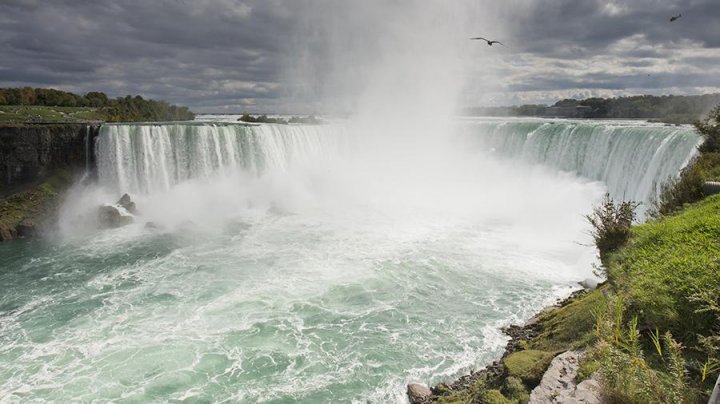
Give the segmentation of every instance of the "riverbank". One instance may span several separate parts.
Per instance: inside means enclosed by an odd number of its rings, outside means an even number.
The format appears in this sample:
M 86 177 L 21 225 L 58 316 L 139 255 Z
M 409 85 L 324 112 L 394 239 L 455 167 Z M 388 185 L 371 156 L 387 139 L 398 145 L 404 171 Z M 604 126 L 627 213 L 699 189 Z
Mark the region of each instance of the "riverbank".
M 525 403 L 554 358 L 566 351 L 584 352 L 577 369 L 576 384 L 593 377 L 602 383 L 602 395 L 607 402 L 624 402 L 695 403 L 706 402 L 720 371 L 720 304 L 717 292 L 720 285 L 720 194 L 685 207 L 681 212 L 632 227 L 629 243 L 610 256 L 606 270 L 609 281 L 597 290 L 573 296 L 556 307 L 542 312 L 522 327 L 511 327 L 506 330 L 511 339 L 502 358 L 486 368 L 448 384 L 439 384 L 431 389 L 432 395 L 416 402 L 482 403 Z
M 539 384 L 545 371 L 555 356 L 568 350 L 579 349 L 593 341 L 592 333 L 594 320 L 586 315 L 599 304 L 606 286 L 602 286 L 599 290 L 580 290 L 542 311 L 522 325 L 512 325 L 501 330 L 510 338 L 500 359 L 486 367 L 449 383 L 441 383 L 430 388 L 431 395 L 421 399 L 410 397 L 412 403 L 436 402 L 448 403 L 495 402 L 527 402 L 533 388 Z

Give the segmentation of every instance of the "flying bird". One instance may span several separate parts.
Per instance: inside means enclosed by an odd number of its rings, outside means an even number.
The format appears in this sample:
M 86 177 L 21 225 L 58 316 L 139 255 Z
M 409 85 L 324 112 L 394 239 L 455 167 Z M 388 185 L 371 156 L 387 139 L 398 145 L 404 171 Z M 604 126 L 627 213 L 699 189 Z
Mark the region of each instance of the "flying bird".
M 488 46 L 491 46 L 496 43 L 501 45 L 504 46 L 506 46 L 499 41 L 493 40 L 489 40 L 481 37 L 477 37 L 475 38 L 469 38 L 472 40 L 483 40 L 487 42 Z
M 682 14 L 681 13 L 676 16 L 671 16 L 670 21 L 671 22 L 673 22 L 682 17 Z

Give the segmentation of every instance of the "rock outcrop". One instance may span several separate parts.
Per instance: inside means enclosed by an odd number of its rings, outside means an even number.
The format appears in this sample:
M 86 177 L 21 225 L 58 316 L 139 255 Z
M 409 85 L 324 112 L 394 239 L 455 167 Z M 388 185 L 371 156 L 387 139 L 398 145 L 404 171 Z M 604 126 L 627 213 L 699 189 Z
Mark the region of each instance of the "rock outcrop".
M 407 393 L 409 400 L 411 404 L 417 404 L 428 403 L 432 396 L 432 391 L 426 386 L 416 383 L 412 383 L 407 386 Z
M 541 382 L 536 388 L 532 390 L 529 403 L 534 404 L 577 403 L 601 404 L 600 383 L 595 373 L 591 378 L 576 384 L 576 378 L 579 367 L 579 361 L 582 356 L 582 352 L 576 351 L 567 351 L 555 357 L 552 361 L 548 369 L 543 376 Z
M 118 205 L 104 205 L 98 208 L 98 221 L 101 228 L 116 228 L 131 224 L 134 222 L 134 217 L 122 207 Z
M 98 221 L 101 228 L 116 228 L 128 225 L 134 223 L 134 214 L 137 213 L 136 205 L 128 194 L 124 194 L 116 204 L 107 204 L 99 207 L 98 212 Z
M 137 214 L 137 210 L 136 205 L 134 201 L 132 201 L 131 197 L 126 193 L 118 200 L 117 204 L 121 206 L 130 213 L 134 215 L 135 214 Z
M 94 165 L 93 142 L 99 131 L 99 126 L 82 124 L 44 124 L 42 125 L 16 125 L 0 126 L 0 197 L 5 197 L 23 190 L 27 187 L 37 183 L 53 174 L 56 169 L 83 169 L 87 164 Z

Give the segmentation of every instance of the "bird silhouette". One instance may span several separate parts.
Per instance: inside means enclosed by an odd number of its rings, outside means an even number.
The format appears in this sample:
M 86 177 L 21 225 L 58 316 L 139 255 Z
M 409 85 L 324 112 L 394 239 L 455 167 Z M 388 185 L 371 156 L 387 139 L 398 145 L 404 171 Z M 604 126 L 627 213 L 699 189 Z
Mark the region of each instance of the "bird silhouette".
M 496 43 L 501 45 L 504 46 L 506 46 L 499 41 L 493 40 L 489 40 L 485 38 L 479 37 L 475 37 L 477 38 L 469 38 L 472 40 L 483 40 L 487 42 L 488 46 L 491 46 Z
M 670 21 L 671 22 L 673 22 L 682 17 L 682 14 L 681 13 L 676 16 L 671 16 Z

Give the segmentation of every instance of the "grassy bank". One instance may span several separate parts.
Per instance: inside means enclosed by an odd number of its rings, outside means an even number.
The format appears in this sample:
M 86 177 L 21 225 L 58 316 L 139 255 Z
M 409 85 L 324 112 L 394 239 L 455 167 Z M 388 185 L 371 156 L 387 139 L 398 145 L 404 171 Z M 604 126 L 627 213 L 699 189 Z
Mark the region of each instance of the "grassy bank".
M 102 121 L 107 118 L 106 114 L 102 112 L 99 108 L 85 107 L 59 107 L 37 106 L 16 106 L 0 105 L 0 124 L 10 124 L 36 122 L 77 122 Z
M 607 267 L 609 281 L 597 290 L 578 297 L 562 307 L 545 312 L 537 318 L 535 335 L 517 345 L 516 350 L 502 360 L 502 376 L 481 378 L 463 391 L 450 391 L 436 398 L 441 402 L 523 403 L 528 400 L 530 391 L 538 384 L 551 359 L 558 353 L 574 348 L 587 351 L 578 376 L 582 380 L 597 371 L 604 383 L 603 392 L 609 403 L 698 403 L 706 401 L 719 372 L 720 330 L 720 194 L 688 206 L 680 213 L 633 227 L 628 244 L 609 256 Z

